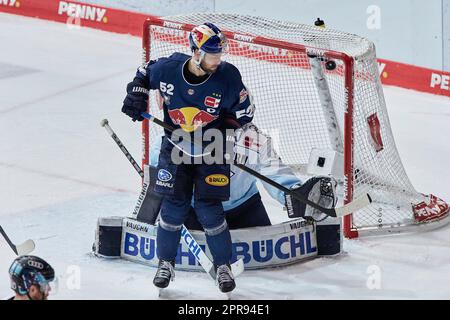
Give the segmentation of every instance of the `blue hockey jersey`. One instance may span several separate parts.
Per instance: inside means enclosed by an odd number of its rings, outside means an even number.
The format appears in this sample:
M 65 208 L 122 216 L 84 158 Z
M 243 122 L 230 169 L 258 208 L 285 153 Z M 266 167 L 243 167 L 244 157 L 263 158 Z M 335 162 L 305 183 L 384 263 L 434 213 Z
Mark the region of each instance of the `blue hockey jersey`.
M 254 107 L 242 81 L 241 75 L 237 68 L 230 63 L 222 62 L 214 73 L 210 74 L 206 80 L 199 84 L 188 83 L 183 74 L 184 65 L 188 62 L 190 56 L 180 53 L 175 53 L 167 58 L 161 58 L 154 62 L 149 63 L 146 67 L 138 69 L 137 76 L 148 82 L 148 88 L 158 90 L 164 101 L 164 121 L 176 128 L 181 128 L 187 132 L 192 132 L 201 126 L 205 129 L 222 127 L 224 119 L 231 119 L 241 126 L 251 121 L 254 113 Z

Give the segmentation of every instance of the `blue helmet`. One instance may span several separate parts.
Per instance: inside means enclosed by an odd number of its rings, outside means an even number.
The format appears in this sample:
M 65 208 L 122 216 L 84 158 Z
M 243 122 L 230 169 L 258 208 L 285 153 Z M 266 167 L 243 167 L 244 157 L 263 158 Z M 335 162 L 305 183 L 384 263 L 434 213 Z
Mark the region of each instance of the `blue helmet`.
M 226 37 L 222 34 L 219 28 L 211 23 L 207 22 L 203 24 L 195 27 L 190 31 L 189 40 L 190 46 L 192 51 L 198 49 L 206 53 L 219 53 L 223 52 L 226 47 L 227 43 Z
M 31 285 L 38 285 L 42 289 L 43 286 L 54 280 L 55 276 L 54 269 L 44 260 L 35 256 L 27 255 L 25 256 L 20 256 L 14 260 L 9 269 L 9 273 L 11 281 L 11 289 L 20 295 L 28 295 Z

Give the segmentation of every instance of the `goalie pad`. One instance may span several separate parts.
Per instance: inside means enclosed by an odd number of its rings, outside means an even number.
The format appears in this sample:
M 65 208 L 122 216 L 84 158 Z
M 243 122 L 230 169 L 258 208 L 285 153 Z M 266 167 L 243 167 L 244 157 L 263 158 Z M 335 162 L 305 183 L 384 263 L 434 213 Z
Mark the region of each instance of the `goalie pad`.
M 303 185 L 295 185 L 290 189 L 311 201 L 325 208 L 333 208 L 336 204 L 335 190 L 337 184 L 336 180 L 330 177 L 314 177 L 308 180 Z M 316 221 L 321 221 L 329 217 L 324 213 L 303 203 L 289 194 L 285 194 L 285 203 L 289 217 L 294 218 L 301 217 L 306 218 L 310 218 Z
M 157 193 L 153 189 L 155 184 L 157 173 L 157 168 L 150 166 L 144 166 L 144 179 L 141 192 L 134 210 L 132 214 L 131 213 L 131 218 L 137 219 L 139 221 L 145 222 L 150 224 L 154 224 L 159 214 L 161 204 L 163 196 Z
M 230 230 L 232 242 L 233 260 L 243 258 L 246 270 L 257 269 L 287 265 L 307 260 L 319 256 L 340 254 L 342 247 L 342 238 L 340 230 L 340 224 L 333 221 L 332 224 L 320 225 L 299 218 L 276 225 Z M 93 246 L 93 251 L 96 256 L 104 258 L 119 258 L 152 266 L 157 267 L 159 261 L 156 254 L 157 248 L 156 236 L 157 232 L 157 226 L 122 217 L 105 217 L 98 220 L 95 242 Z M 179 245 L 176 260 L 176 267 L 181 270 L 198 271 L 203 271 L 192 252 L 188 247 L 185 241 L 181 241 Z M 191 230 L 190 234 L 205 251 L 206 255 L 211 259 L 204 232 Z

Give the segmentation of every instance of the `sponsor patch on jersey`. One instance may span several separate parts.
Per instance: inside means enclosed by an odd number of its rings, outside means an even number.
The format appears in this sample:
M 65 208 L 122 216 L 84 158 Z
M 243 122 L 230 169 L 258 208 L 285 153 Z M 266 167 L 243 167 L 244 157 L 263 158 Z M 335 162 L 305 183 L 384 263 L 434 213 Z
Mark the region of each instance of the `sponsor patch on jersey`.
M 207 96 L 204 102 L 205 106 L 213 108 L 217 108 L 219 106 L 221 99 L 209 96 Z
M 239 103 L 243 103 L 247 98 L 248 96 L 248 92 L 245 88 L 243 89 L 242 89 L 239 95 L 240 97 Z
M 210 175 L 205 178 L 205 182 L 210 185 L 220 187 L 225 186 L 229 184 L 229 180 L 228 177 L 222 174 L 213 174 L 211 175 Z
M 172 174 L 168 171 L 164 169 L 160 169 L 158 172 L 158 180 L 165 182 L 170 181 L 172 178 Z

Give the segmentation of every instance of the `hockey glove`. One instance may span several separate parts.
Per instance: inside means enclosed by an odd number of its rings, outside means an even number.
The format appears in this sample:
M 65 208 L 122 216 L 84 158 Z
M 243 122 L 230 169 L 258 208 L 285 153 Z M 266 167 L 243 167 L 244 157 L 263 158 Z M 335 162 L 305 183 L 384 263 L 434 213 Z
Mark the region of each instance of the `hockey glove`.
M 148 105 L 149 91 L 146 87 L 143 80 L 135 76 L 134 80 L 127 85 L 127 95 L 124 100 L 123 103 L 122 111 L 130 117 L 131 117 L 133 121 L 143 121 L 144 119 L 141 115 L 142 112 L 146 112 Z
M 314 177 L 308 180 L 302 185 L 295 185 L 291 187 L 291 190 L 302 195 L 309 200 L 325 208 L 333 208 L 336 204 L 335 190 L 337 183 L 335 179 L 330 177 L 318 176 L 319 177 Z M 285 194 L 285 203 L 289 217 L 291 218 L 302 217 L 306 219 L 312 219 L 316 221 L 321 221 L 325 219 L 327 215 L 316 209 L 301 202 L 291 195 Z

